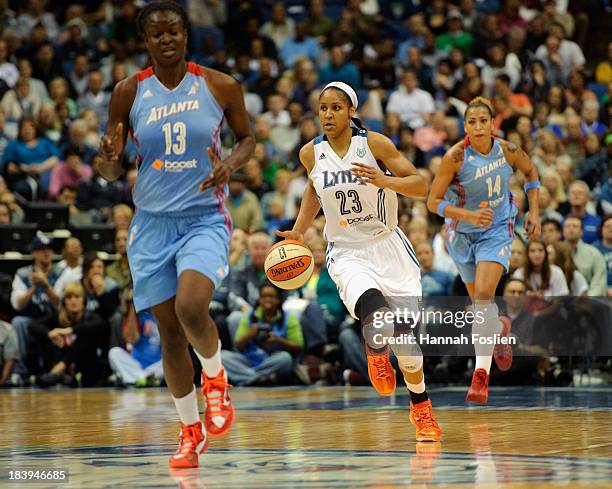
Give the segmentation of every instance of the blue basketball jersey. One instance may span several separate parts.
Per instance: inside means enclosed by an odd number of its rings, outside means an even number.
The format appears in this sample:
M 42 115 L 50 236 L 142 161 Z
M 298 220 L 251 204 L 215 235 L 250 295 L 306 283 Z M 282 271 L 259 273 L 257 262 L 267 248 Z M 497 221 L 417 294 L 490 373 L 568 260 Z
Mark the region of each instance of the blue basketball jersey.
M 188 62 L 185 76 L 178 86 L 171 90 L 164 86 L 155 75 L 152 66 L 137 74 L 138 85 L 135 99 L 129 115 L 130 131 L 137 148 L 137 160 L 138 174 L 133 196 L 136 207 L 154 214 L 180 213 L 184 215 L 204 214 L 216 211 L 223 212 L 223 205 L 227 192 L 227 187 L 220 193 L 214 188 L 199 193 L 199 185 L 211 173 L 211 165 L 206 150 L 209 146 L 220 157 L 220 130 L 224 115 L 223 111 L 209 90 L 200 65 Z
M 483 155 L 473 149 L 466 136 L 463 162 L 461 168 L 445 194 L 445 199 L 456 206 L 471 210 L 490 208 L 494 211 L 492 228 L 503 222 L 512 222 L 516 213 L 513 196 L 509 189 L 509 182 L 514 170 L 506 160 L 501 146 L 495 138 L 491 150 L 487 155 Z M 446 219 L 453 229 L 463 233 L 482 232 L 485 230 L 468 222 L 451 219 Z

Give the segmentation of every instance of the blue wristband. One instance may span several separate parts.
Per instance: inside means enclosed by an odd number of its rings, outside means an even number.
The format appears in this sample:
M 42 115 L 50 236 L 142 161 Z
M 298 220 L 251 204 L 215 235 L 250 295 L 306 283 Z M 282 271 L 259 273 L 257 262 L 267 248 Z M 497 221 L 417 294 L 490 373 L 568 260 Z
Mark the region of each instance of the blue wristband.
M 440 202 L 437 208 L 437 214 L 443 218 L 445 218 L 444 212 L 447 206 L 448 207 L 451 203 L 447 201 L 445 201 L 444 200 Z
M 532 189 L 536 189 L 540 188 L 540 184 L 539 180 L 536 180 L 532 181 L 528 181 L 524 186 L 524 191 L 527 192 Z

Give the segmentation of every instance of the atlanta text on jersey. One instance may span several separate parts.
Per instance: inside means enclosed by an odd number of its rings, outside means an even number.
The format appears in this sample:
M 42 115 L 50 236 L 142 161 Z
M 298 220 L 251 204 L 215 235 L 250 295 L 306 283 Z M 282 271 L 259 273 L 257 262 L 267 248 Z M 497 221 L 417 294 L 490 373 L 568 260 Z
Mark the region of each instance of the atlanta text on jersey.
M 506 163 L 505 157 L 504 159 L 503 157 L 496 160 L 481 168 L 477 168 L 474 180 L 478 179 L 486 175 Z
M 150 109 L 150 113 L 146 123 L 148 125 L 159 120 L 178 113 L 189 111 L 199 110 L 200 106 L 199 101 L 197 99 L 191 100 L 183 101 L 157 107 L 153 107 Z

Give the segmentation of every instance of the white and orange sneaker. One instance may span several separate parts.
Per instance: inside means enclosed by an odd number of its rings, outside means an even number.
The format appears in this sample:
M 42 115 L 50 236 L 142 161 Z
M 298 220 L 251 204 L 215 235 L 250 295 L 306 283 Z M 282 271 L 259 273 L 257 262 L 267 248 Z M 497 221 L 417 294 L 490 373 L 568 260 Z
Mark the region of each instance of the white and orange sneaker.
M 396 374 L 394 369 L 390 362 L 388 347 L 385 347 L 384 351 L 380 352 L 376 352 L 369 347 L 366 342 L 365 347 L 367 357 L 369 378 L 373 386 L 378 393 L 383 396 L 390 396 L 394 393 L 396 386 Z
M 223 366 L 218 375 L 213 378 L 208 377 L 202 370 L 202 390 L 206 403 L 205 418 L 204 420 L 207 433 L 212 436 L 222 436 L 230 430 L 235 418 L 235 409 L 232 404 L 229 394 L 229 389 L 233 387 L 228 381 Z
M 410 403 L 410 420 L 416 429 L 416 442 L 439 442 L 441 438 L 441 430 L 433 415 L 431 400 L 427 400 L 417 404 Z
M 203 424 L 201 420 L 191 425 L 186 425 L 181 422 L 181 429 L 179 441 L 179 447 L 174 454 L 169 460 L 169 466 L 171 469 L 186 468 L 195 468 L 199 467 L 199 455 L 204 453 L 208 447 L 208 438 L 205 431 L 203 431 Z
M 496 344 L 493 351 L 493 357 L 500 371 L 506 371 L 510 369 L 513 359 L 513 352 L 511 346 L 508 344 Z M 499 319 L 502 325 L 502 329 L 500 335 L 503 338 L 508 338 L 511 328 L 511 320 L 505 316 L 500 316 Z

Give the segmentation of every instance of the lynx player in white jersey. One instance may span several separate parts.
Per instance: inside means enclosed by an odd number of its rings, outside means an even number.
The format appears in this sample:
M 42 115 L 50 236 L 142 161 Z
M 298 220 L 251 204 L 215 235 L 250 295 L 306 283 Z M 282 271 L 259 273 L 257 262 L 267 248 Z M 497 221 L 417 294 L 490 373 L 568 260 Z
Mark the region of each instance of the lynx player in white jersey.
M 329 243 L 326 260 L 328 271 L 338 287 L 342 300 L 352 315 L 362 321 L 368 361 L 369 377 L 375 389 L 382 395 L 390 395 L 395 391 L 396 377 L 389 359 L 389 348 L 383 339 L 393 336 L 393 324 L 382 334 L 374 334 L 373 320 L 391 309 L 388 297 L 418 298 L 421 294 L 420 269 L 413 248 L 397 225 L 397 193 L 412 197 L 426 197 L 428 185 L 409 161 L 404 158 L 386 136 L 362 128 L 359 120 L 354 117 L 358 103 L 354 89 L 341 82 L 333 82 L 324 87 L 319 100 L 319 117 L 324 133 L 300 149 L 300 160 L 310 177 L 293 231 L 277 232 L 282 237 L 303 241 L 303 235 L 322 207 L 326 219 L 325 236 Z M 411 397 L 410 420 L 416 425 L 416 441 L 440 441 L 441 431 L 433 416 L 431 402 L 426 394 L 422 365 L 422 355 L 417 346 L 408 352 L 392 345 Z

